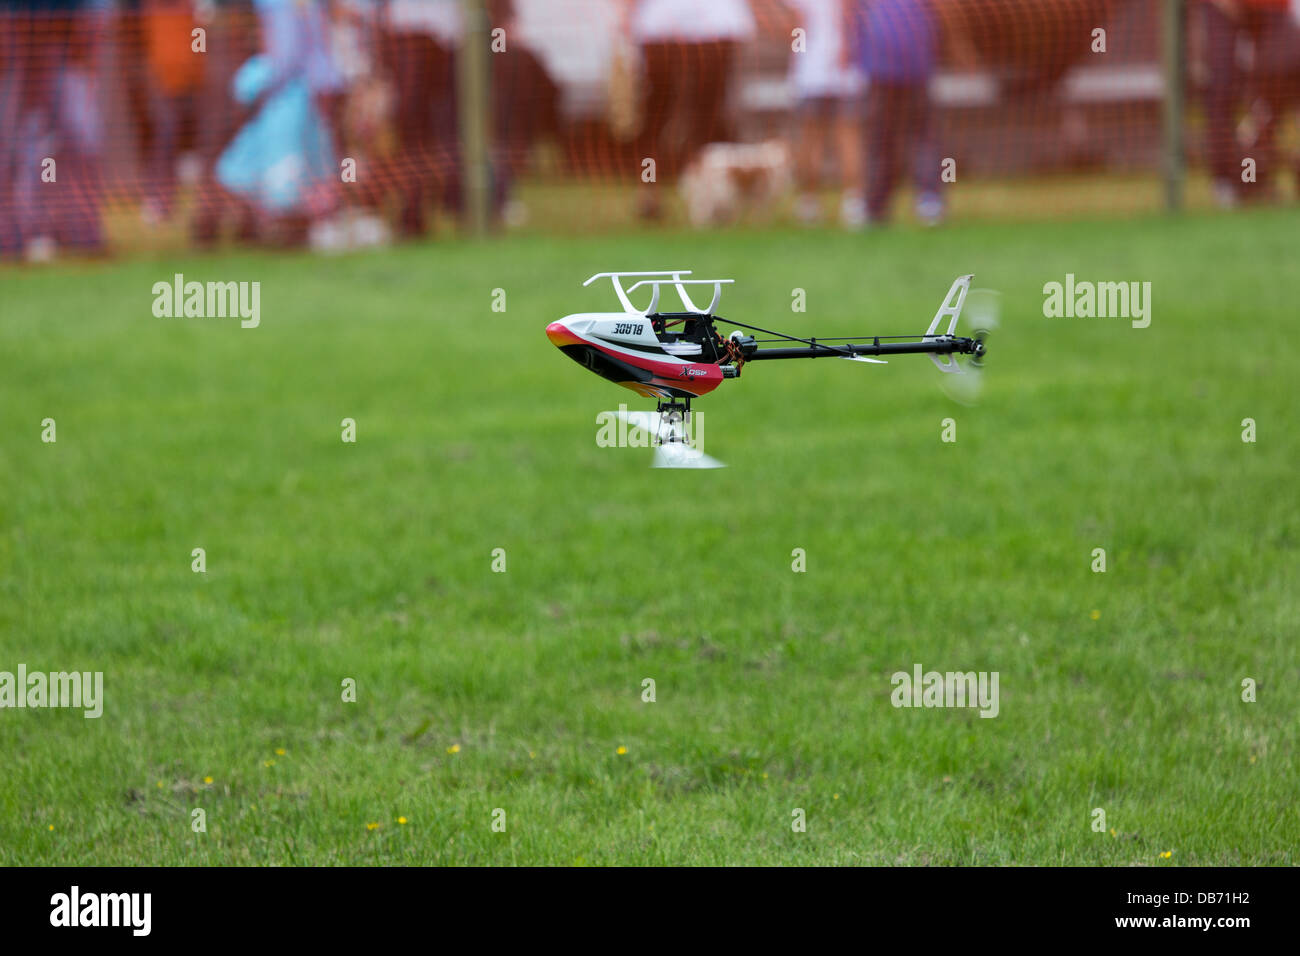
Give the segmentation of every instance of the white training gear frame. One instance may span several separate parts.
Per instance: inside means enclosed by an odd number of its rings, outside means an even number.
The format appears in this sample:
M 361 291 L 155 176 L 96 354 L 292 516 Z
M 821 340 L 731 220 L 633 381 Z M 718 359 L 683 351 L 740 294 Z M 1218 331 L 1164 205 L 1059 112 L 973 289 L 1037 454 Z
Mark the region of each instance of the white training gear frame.
M 701 315 L 712 315 L 720 300 L 722 284 L 734 284 L 735 279 L 685 279 L 681 277 L 693 275 L 690 270 L 659 270 L 652 271 L 604 272 L 593 275 L 583 283 L 584 288 L 600 278 L 610 278 L 616 294 L 627 313 L 645 316 L 654 313 L 658 306 L 661 285 L 674 285 L 686 311 Z M 714 293 L 709 305 L 705 310 L 696 306 L 685 289 L 685 285 L 714 285 Z M 644 285 L 652 286 L 652 296 L 648 306 L 645 310 L 637 309 L 631 302 L 627 294 Z M 624 278 L 638 278 L 639 280 L 625 290 L 620 282 Z

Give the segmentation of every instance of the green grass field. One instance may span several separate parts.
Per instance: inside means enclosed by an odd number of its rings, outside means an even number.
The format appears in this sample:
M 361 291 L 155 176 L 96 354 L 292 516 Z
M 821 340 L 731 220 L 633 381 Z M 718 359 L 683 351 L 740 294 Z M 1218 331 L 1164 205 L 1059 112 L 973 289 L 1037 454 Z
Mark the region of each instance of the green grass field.
M 0 274 L 0 669 L 103 671 L 104 716 L 65 710 L 0 710 L 0 864 L 1297 864 L 1299 532 L 1294 212 L 1249 214 L 1068 224 L 978 224 L 859 235 L 785 230 L 429 244 L 337 259 L 249 254 L 54 267 Z M 922 332 L 956 274 L 1004 293 L 985 401 L 971 410 L 944 399 L 930 361 L 908 356 L 880 368 L 829 361 L 756 364 L 703 401 L 706 450 L 731 466 L 716 472 L 651 471 L 648 450 L 596 447 L 596 412 L 648 403 L 582 370 L 547 343 L 544 324 L 569 312 L 613 307 L 608 289 L 579 286 L 594 271 L 667 267 L 736 277 L 720 311 L 742 321 L 809 334 Z M 262 321 L 154 318 L 151 287 L 176 272 L 194 280 L 260 281 Z M 1044 282 L 1078 279 L 1151 281 L 1153 323 L 1042 317 Z M 891 673 L 924 669 L 999 672 L 1001 713 L 891 707 Z M 807 314 L 791 314 L 792 288 L 806 289 Z M 356 419 L 357 443 L 340 441 L 342 418 Z M 1089 570 L 1096 547 L 1107 549 L 1107 573 Z M 943 418 L 956 419 L 957 442 L 940 441 Z M 41 442 L 44 418 L 57 420 L 57 443 Z M 493 548 L 506 549 L 507 572 L 491 572 Z M 1258 442 L 1242 442 L 1242 419 L 1257 421 Z M 792 549 L 806 550 L 807 573 L 792 572 Z M 1258 682 L 1256 703 L 1240 699 L 1246 677 Z M 1106 833 L 1092 832 L 1093 808 L 1105 809 Z M 206 574 L 190 570 L 197 547 L 206 549 Z M 344 678 L 356 680 L 356 703 L 341 700 Z M 492 312 L 493 289 L 505 289 L 507 311 Z

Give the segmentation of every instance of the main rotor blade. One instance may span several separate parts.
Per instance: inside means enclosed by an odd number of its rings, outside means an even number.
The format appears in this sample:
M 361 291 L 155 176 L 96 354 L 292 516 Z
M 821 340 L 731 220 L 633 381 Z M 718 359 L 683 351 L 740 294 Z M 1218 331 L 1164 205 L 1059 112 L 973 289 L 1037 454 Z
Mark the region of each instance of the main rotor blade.
M 618 416 L 631 427 L 645 431 L 652 437 L 657 437 L 662 424 L 662 416 L 660 412 L 638 411 L 619 409 Z
M 707 455 L 687 443 L 680 419 L 673 418 L 669 419 L 663 413 L 620 409 L 618 415 L 630 427 L 647 432 L 654 444 L 653 468 L 696 469 L 725 468 L 725 464 Z
M 655 446 L 652 468 L 697 469 L 725 468 L 725 464 L 680 441 L 675 441 Z

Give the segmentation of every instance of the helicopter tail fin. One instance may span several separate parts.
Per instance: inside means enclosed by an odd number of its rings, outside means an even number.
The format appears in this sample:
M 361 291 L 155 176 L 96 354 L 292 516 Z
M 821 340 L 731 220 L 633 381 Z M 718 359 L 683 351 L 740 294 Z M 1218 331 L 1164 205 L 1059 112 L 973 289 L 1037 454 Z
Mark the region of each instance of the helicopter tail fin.
M 964 275 L 954 281 L 923 338 L 928 339 L 954 336 L 961 312 L 974 275 Z M 932 352 L 929 357 L 943 373 L 959 373 L 961 370 L 952 354 L 942 355 Z M 949 319 L 946 329 L 941 330 L 945 319 Z

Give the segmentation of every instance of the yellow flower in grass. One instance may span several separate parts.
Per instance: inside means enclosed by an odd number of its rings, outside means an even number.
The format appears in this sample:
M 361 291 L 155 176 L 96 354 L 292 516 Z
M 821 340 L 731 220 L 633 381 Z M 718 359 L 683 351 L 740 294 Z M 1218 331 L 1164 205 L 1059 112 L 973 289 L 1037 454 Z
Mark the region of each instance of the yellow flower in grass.
M 203 780 L 204 784 L 213 784 L 213 777 L 209 775 L 204 777 Z
M 459 744 L 454 744 L 446 748 L 446 752 L 449 754 L 456 754 L 460 752 L 461 748 Z
M 264 763 L 264 767 L 270 768 L 275 765 L 276 761 L 272 760 L 265 760 Z
M 628 752 L 626 746 L 620 745 L 616 750 L 616 755 L 624 755 Z
M 366 829 L 369 831 L 373 831 L 378 829 L 382 825 L 378 822 L 366 822 Z
M 1090 613 L 1090 618 L 1095 621 L 1099 619 L 1101 615 L 1099 610 L 1094 609 Z
M 1160 854 L 1160 857 L 1164 859 L 1168 859 L 1172 857 L 1172 851 L 1165 851 Z
M 274 753 L 278 756 L 282 756 L 286 755 L 286 750 L 283 748 L 277 748 Z
M 48 827 L 49 832 L 54 830 L 54 826 L 55 825 L 51 824 Z
M 398 825 L 406 825 L 408 822 L 407 818 L 403 816 L 399 816 L 397 819 Z

